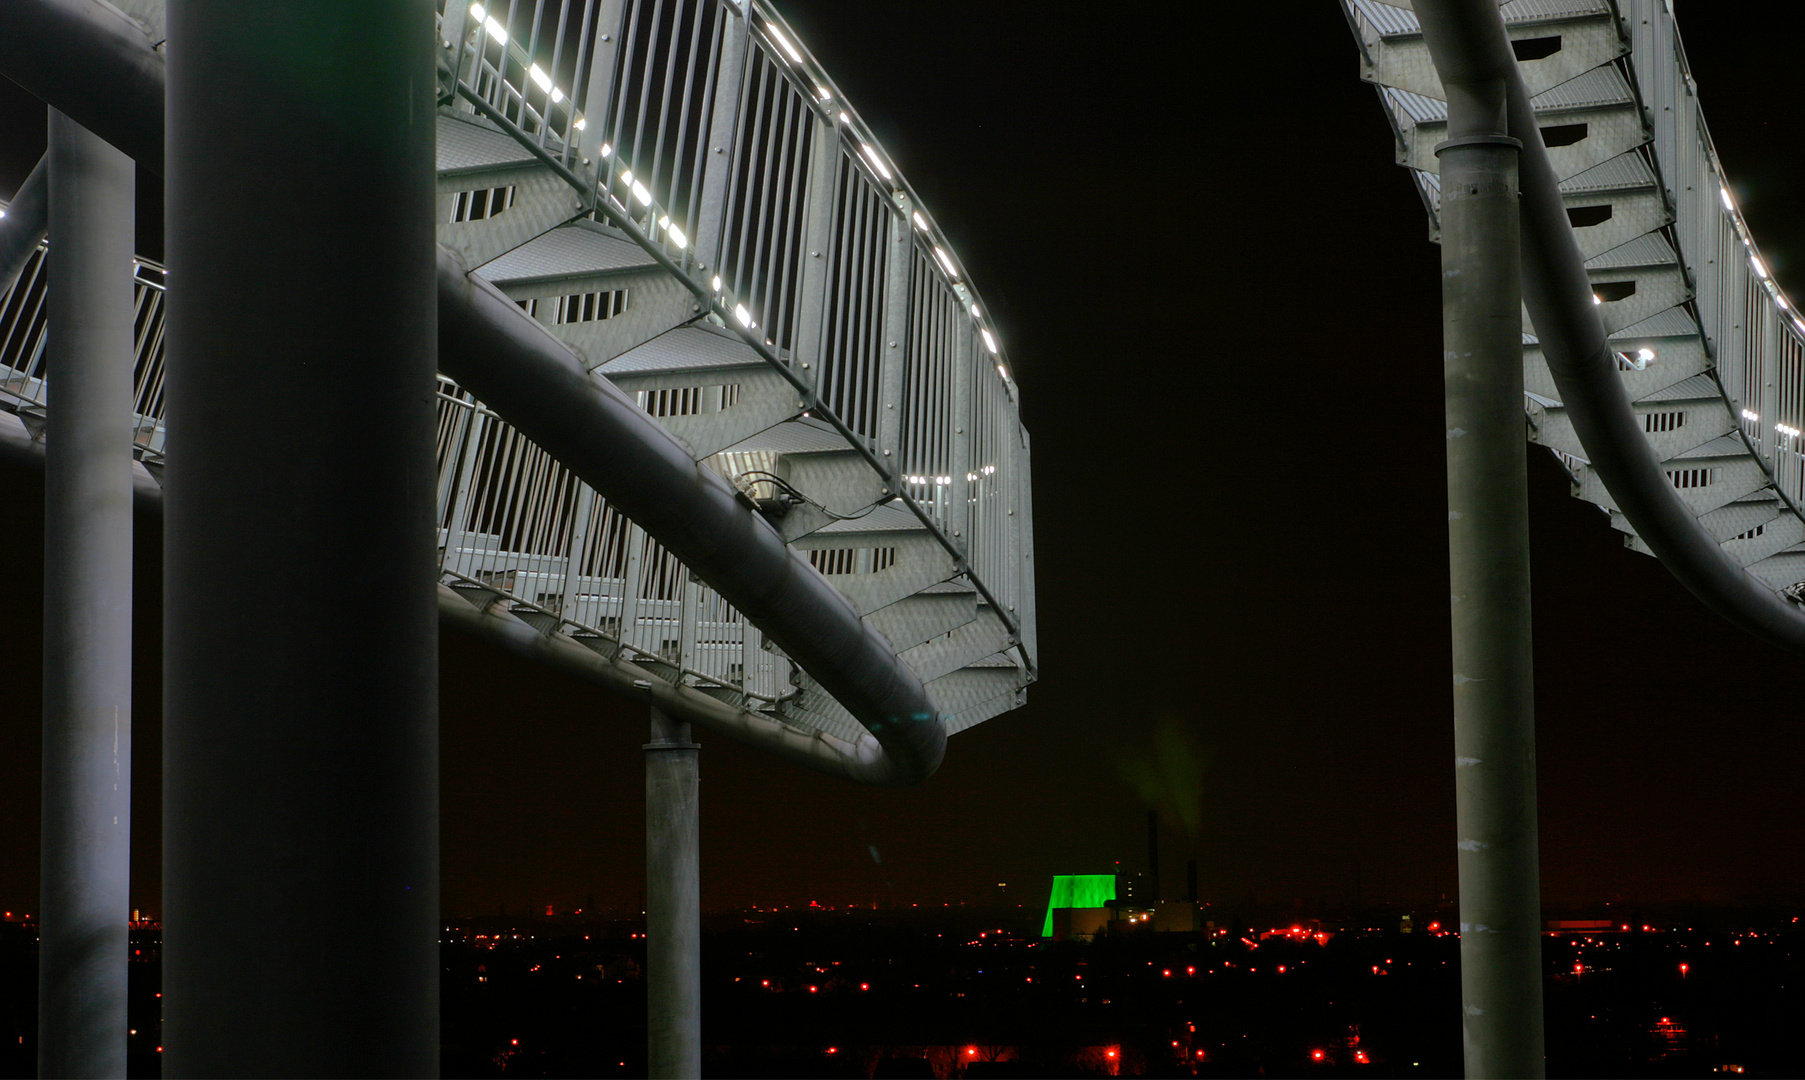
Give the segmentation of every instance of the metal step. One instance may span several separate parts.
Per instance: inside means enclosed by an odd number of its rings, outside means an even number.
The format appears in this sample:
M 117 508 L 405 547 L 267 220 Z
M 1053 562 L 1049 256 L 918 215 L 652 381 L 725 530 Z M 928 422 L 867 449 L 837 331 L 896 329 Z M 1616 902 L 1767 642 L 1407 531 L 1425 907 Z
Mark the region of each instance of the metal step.
M 1662 460 L 1673 459 L 1735 430 L 1736 424 L 1724 402 L 1717 385 L 1709 375 L 1698 375 L 1643 398 L 1632 405 L 1651 447 Z M 1570 416 L 1558 402 L 1551 402 L 1531 394 L 1528 406 L 1533 424 L 1530 440 L 1579 458 L 1585 453 L 1572 427 Z
M 866 614 L 866 621 L 884 636 L 899 653 L 949 633 L 977 618 L 977 592 L 970 584 L 955 580 L 934 585 Z
M 512 139 L 463 114 L 441 108 L 439 115 L 439 158 L 441 167 L 437 177 L 437 239 L 458 254 L 466 267 L 473 269 L 584 213 L 577 191 Z M 453 221 L 460 199 L 477 192 L 496 192 L 481 218 Z
M 1563 181 L 1598 166 L 1652 140 L 1653 136 L 1634 100 L 1630 85 L 1615 66 L 1606 64 L 1541 93 L 1531 100 L 1546 141 L 1557 142 L 1584 127 L 1584 134 L 1575 141 L 1548 147 L 1548 157 L 1557 177 Z M 1433 148 L 1446 138 L 1446 102 L 1436 97 L 1387 86 L 1382 92 L 1399 140 L 1398 163 L 1428 173 L 1440 172 Z
M 999 657 L 993 666 L 969 666 L 942 676 L 926 685 L 930 694 L 943 711 L 949 736 L 1025 703 L 1024 675 L 1017 666 L 1005 657 Z
M 925 681 L 932 681 L 1009 648 L 1014 642 L 1006 625 L 988 605 L 981 605 L 975 618 L 945 635 L 905 650 L 898 655 Z
M 1641 369 L 1619 370 L 1627 395 L 1633 400 L 1639 400 L 1670 386 L 1706 372 L 1710 367 L 1696 323 L 1684 307 L 1675 307 L 1611 334 L 1612 348 L 1643 364 Z M 1525 390 L 1543 397 L 1558 400 L 1559 392 L 1546 365 L 1539 345 L 1531 335 L 1525 335 Z M 1643 350 L 1654 355 L 1644 357 Z
M 1532 4 L 1504 4 L 1505 31 L 1522 54 L 1534 55 L 1548 50 L 1550 37 L 1558 36 L 1558 50 L 1518 61 L 1531 95 L 1538 94 L 1628 52 L 1604 3 Z M 1355 9 L 1366 20 L 1363 36 L 1371 62 L 1362 62 L 1361 79 L 1429 96 L 1441 97 L 1441 86 L 1422 37 L 1418 21 L 1409 7 L 1366 0 L 1354 0 Z
M 862 523 L 844 522 L 812 532 L 792 543 L 798 551 L 827 553 L 861 561 L 866 553 L 881 554 L 882 569 L 867 573 L 826 574 L 828 581 L 847 597 L 862 616 L 953 578 L 960 570 L 951 557 L 930 532 L 916 523 L 914 527 L 874 528 Z M 904 510 L 884 506 L 885 516 L 879 524 L 901 526 Z
M 1702 516 L 1767 487 L 1768 481 L 1765 473 L 1735 434 L 1721 437 L 1678 457 L 1663 462 L 1663 469 L 1694 516 Z M 1590 469 L 1585 468 L 1576 482 L 1574 494 L 1609 510 L 1617 510 L 1616 504 L 1602 483 Z
M 801 402 L 789 381 L 735 335 L 705 323 L 693 323 L 655 338 L 626 352 L 596 369 L 624 392 L 643 396 L 641 401 L 671 433 L 683 440 L 700 460 L 741 445 L 799 414 Z M 830 433 L 833 443 L 845 446 L 836 433 Z

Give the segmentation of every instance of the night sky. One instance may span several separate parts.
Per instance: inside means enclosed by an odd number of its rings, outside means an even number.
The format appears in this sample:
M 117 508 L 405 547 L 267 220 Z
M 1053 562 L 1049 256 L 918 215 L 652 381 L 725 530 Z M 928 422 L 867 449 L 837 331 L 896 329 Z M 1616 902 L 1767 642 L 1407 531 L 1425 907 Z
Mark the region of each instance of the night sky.
M 1043 902 L 1049 874 L 1142 868 L 1147 794 L 1162 804 L 1169 895 L 1195 856 L 1208 900 L 1350 900 L 1424 902 L 1455 888 L 1437 250 L 1335 4 L 1189 5 L 1189 23 L 1139 6 L 977 5 L 938 0 L 900 7 L 790 0 L 779 7 L 854 102 L 953 241 L 1002 331 L 1033 438 L 1042 678 L 1022 708 L 954 738 L 940 774 L 916 790 L 860 789 L 703 734 L 703 907 L 801 903 Z M 1722 623 L 1648 558 L 1626 550 L 1599 510 L 1568 497 L 1565 476 L 1544 451 L 1530 449 L 1544 897 L 1551 903 L 1777 900 L 1805 895 L 1804 665 Z M 638 909 L 643 863 L 642 708 L 447 633 L 442 650 L 443 899 L 448 913 L 536 907 Z M 1805 219 L 1787 150 L 1805 144 L 1795 70 L 1800 24 L 1750 26 L 1738 6 L 1682 3 L 1682 32 L 1732 185 L 1776 278 L 1805 299 Z M 0 642 L 0 907 L 36 911 L 42 522 L 39 478 L 0 475 L 0 544 L 9 569 Z M 140 523 L 134 905 L 159 907 L 156 523 Z M 0 191 L 11 191 L 43 150 L 42 106 L 6 83 L 0 86 Z M 146 222 L 139 250 L 159 255 L 156 223 Z

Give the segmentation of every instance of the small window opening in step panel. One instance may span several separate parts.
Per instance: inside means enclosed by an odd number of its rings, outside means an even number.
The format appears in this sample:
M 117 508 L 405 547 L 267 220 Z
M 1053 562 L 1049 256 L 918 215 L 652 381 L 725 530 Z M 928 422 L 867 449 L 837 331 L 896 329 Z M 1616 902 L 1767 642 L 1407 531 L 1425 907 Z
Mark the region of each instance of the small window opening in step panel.
M 1613 215 L 1613 207 L 1609 204 L 1595 206 L 1571 207 L 1566 210 L 1571 225 L 1576 228 L 1580 228 L 1598 225 L 1610 220 Z
M 498 215 L 514 205 L 516 193 L 515 185 L 511 185 L 460 192 L 455 195 L 450 218 L 451 223 L 481 220 Z
M 1583 122 L 1540 128 L 1545 146 L 1550 149 L 1572 145 L 1586 138 L 1588 133 L 1588 125 Z
M 1516 59 L 1521 62 L 1532 61 L 1548 57 L 1560 51 L 1562 47 L 1562 40 L 1559 34 L 1539 37 L 1518 39 L 1511 41 L 1511 47 Z
M 1636 282 L 1632 280 L 1613 282 L 1594 282 L 1592 287 L 1595 296 L 1602 302 L 1608 303 L 1623 300 L 1635 294 L 1636 290 Z

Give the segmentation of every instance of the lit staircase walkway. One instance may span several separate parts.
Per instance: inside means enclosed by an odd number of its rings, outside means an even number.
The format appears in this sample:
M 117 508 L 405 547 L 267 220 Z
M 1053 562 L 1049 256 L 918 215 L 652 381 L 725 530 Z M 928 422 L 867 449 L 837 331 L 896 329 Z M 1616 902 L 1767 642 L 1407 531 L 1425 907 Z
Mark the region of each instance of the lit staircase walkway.
M 1035 668 L 1029 451 L 1004 350 L 950 247 L 861 121 L 774 11 L 761 4 L 697 0 L 587 4 L 552 1 L 494 11 L 454 2 L 442 15 L 437 205 L 441 251 L 509 297 L 591 374 L 632 397 L 697 465 L 734 485 L 748 514 L 762 515 L 813 573 L 826 578 L 926 688 L 939 714 L 916 718 L 955 733 L 1021 704 Z M 438 419 L 441 584 L 484 616 L 455 623 L 524 625 L 546 640 L 521 650 L 562 664 L 631 670 L 738 712 L 702 709 L 682 718 L 770 748 L 812 746 L 786 756 L 864 780 L 889 774 L 844 765 L 872 752 L 868 726 L 660 543 L 464 388 L 441 375 Z M 35 256 L 0 305 L 0 436 L 37 438 L 46 415 L 42 256 Z M 163 457 L 161 267 L 139 264 L 138 455 L 153 478 Z M 160 42 L 160 3 L 120 4 Z
M 1667 478 L 1708 535 L 1763 585 L 1797 602 L 1805 588 L 1805 442 L 1805 322 L 1772 280 L 1739 213 L 1706 129 L 1670 7 L 1654 0 L 1513 0 L 1500 6 L 1613 348 L 1628 397 Z M 1344 0 L 1343 6 L 1360 48 L 1361 77 L 1375 86 L 1395 132 L 1397 161 L 1411 170 L 1436 234 L 1441 193 L 1433 147 L 1445 137 L 1447 104 L 1410 4 Z M 1551 449 L 1573 477 L 1574 493 L 1606 510 L 1630 547 L 1649 552 L 1588 463 L 1526 317 L 1524 328 L 1526 407 L 1530 439 Z

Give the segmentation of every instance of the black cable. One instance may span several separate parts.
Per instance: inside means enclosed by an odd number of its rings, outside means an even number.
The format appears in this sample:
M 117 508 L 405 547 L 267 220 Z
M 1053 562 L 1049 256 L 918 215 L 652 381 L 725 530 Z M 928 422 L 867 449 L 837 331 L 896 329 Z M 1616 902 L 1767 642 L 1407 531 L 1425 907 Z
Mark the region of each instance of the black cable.
M 812 506 L 834 519 L 843 521 L 858 520 L 872 513 L 888 499 L 880 500 L 857 514 L 847 515 L 834 511 L 803 493 L 782 477 L 764 470 L 751 470 L 737 475 L 736 479 L 743 480 L 749 477 L 761 478 L 752 482 L 767 482 L 799 501 Z

